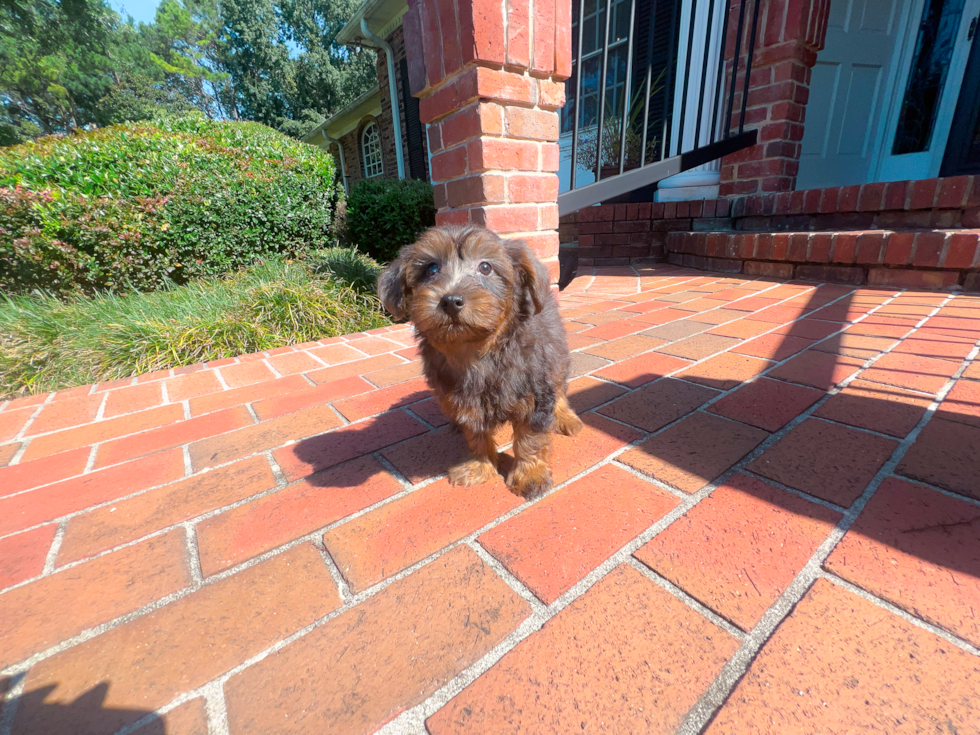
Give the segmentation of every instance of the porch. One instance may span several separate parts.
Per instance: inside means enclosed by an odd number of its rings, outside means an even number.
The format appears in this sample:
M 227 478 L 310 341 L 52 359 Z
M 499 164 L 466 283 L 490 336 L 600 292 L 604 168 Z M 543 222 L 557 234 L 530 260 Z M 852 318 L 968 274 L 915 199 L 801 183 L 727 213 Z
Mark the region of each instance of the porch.
M 444 469 L 463 452 L 421 380 L 410 328 L 400 326 L 0 404 L 0 601 L 2 733 L 42 733 L 455 732 L 567 732 L 575 729 L 654 733 L 779 733 L 799 729 L 970 732 L 978 723 L 980 519 L 980 299 L 962 294 L 862 288 L 699 272 L 662 263 L 618 268 L 584 268 L 560 296 L 575 365 L 570 398 L 587 425 L 580 437 L 555 439 L 555 491 L 526 503 L 498 483 L 476 488 L 449 487 Z

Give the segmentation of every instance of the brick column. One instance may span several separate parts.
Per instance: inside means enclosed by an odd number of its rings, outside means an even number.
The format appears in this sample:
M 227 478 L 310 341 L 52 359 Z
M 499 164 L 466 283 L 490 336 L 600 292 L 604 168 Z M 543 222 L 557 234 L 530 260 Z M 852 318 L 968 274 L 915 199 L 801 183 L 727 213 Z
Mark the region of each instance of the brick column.
M 824 43 L 830 0 L 762 0 L 746 113 L 746 128 L 759 128 L 758 145 L 722 159 L 720 195 L 726 196 L 794 190 L 798 170 L 806 105 L 808 98 L 811 70 Z M 749 4 L 742 48 L 747 48 L 752 5 Z M 736 29 L 738 4 L 734 2 L 728 28 Z M 741 91 L 736 96 L 733 109 L 737 111 L 741 104 Z M 737 82 L 738 90 L 743 89 L 744 74 L 740 73 Z M 734 37 L 725 48 L 734 48 Z M 733 124 L 738 124 L 737 112 Z M 739 67 L 744 68 L 744 58 Z
M 412 93 L 420 99 L 420 119 L 427 124 L 432 178 L 437 209 L 436 223 L 476 223 L 508 238 L 524 240 L 548 266 L 555 284 L 558 278 L 558 211 L 559 109 L 565 104 L 564 83 L 571 71 L 570 4 L 567 0 L 508 0 L 506 19 L 501 2 L 485 0 L 409 0 L 409 10 L 403 19 Z

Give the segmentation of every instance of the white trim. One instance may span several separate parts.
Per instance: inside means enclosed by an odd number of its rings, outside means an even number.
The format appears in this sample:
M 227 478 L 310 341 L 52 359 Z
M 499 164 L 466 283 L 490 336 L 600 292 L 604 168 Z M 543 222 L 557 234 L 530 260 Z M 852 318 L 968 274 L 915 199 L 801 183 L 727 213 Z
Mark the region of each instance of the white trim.
M 696 146 L 696 133 L 700 132 L 700 145 L 705 145 L 711 140 L 712 132 L 717 136 L 725 127 L 724 115 L 719 111 L 716 131 L 711 130 L 711 123 L 717 102 L 715 96 L 720 52 L 724 39 L 720 36 L 727 3 L 695 0 L 682 3 L 677 44 L 677 71 L 675 75 L 670 150 L 678 150 L 678 140 L 681 139 L 680 152 L 691 150 Z M 675 196 L 689 198 L 717 198 L 720 180 L 720 158 L 659 182 L 655 201 L 676 201 Z M 694 13 L 693 42 L 690 57 L 696 62 L 690 68 L 687 99 L 684 99 L 684 71 L 688 65 L 687 53 L 689 39 L 685 31 L 689 27 L 692 9 Z M 702 82 L 701 75 L 705 53 L 708 63 L 705 79 L 705 93 L 700 131 L 697 130 L 698 100 Z M 708 11 L 713 5 L 711 36 L 706 46 Z M 685 115 L 684 130 L 680 131 L 680 113 L 683 106 Z M 665 193 L 661 195 L 661 190 L 684 189 L 684 192 Z M 724 100 L 724 90 L 720 96 Z
M 371 32 L 385 39 L 396 28 L 401 24 L 401 20 L 408 9 L 406 0 L 368 0 L 360 5 L 336 37 L 337 42 L 344 45 L 361 45 L 365 35 L 361 26 L 361 19 L 365 20 Z

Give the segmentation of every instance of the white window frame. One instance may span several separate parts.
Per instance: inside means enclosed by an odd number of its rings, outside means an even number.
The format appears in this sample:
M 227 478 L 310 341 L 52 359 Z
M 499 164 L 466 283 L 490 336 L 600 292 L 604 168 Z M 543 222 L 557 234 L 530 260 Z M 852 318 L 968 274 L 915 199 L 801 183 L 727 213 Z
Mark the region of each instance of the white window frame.
M 384 171 L 381 142 L 377 122 L 370 122 L 363 130 L 361 134 L 361 149 L 365 178 L 371 178 L 383 175 Z

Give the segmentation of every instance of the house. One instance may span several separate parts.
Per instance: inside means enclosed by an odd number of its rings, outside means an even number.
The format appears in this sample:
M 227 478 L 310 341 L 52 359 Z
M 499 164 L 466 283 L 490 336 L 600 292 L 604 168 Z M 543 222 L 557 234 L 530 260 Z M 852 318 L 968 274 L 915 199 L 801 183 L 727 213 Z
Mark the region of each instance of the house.
M 343 140 L 349 181 L 368 175 L 393 175 L 399 131 L 390 130 L 392 99 L 400 106 L 402 159 L 419 159 L 401 175 L 432 179 L 441 222 L 475 222 L 528 241 L 548 260 L 560 250 L 585 266 L 624 266 L 651 259 L 728 272 L 858 283 L 980 290 L 980 178 L 980 75 L 980 44 L 976 40 L 980 0 L 534 0 L 510 0 L 505 7 L 478 0 L 369 0 L 341 33 L 342 42 L 392 46 L 391 62 L 379 52 L 379 91 L 370 100 L 356 101 L 311 135 Z M 377 121 L 382 154 L 378 160 L 371 121 Z M 396 85 L 389 85 L 387 68 L 395 68 Z
M 409 91 L 407 64 L 401 18 L 409 9 L 403 0 L 367 0 L 338 34 L 338 42 L 353 46 L 365 46 L 377 49 L 378 84 L 305 135 L 303 141 L 329 150 L 343 171 L 345 191 L 362 179 L 377 177 L 429 180 L 428 158 L 424 129 L 419 119 L 419 102 Z M 392 109 L 398 109 L 399 127 L 393 125 Z

